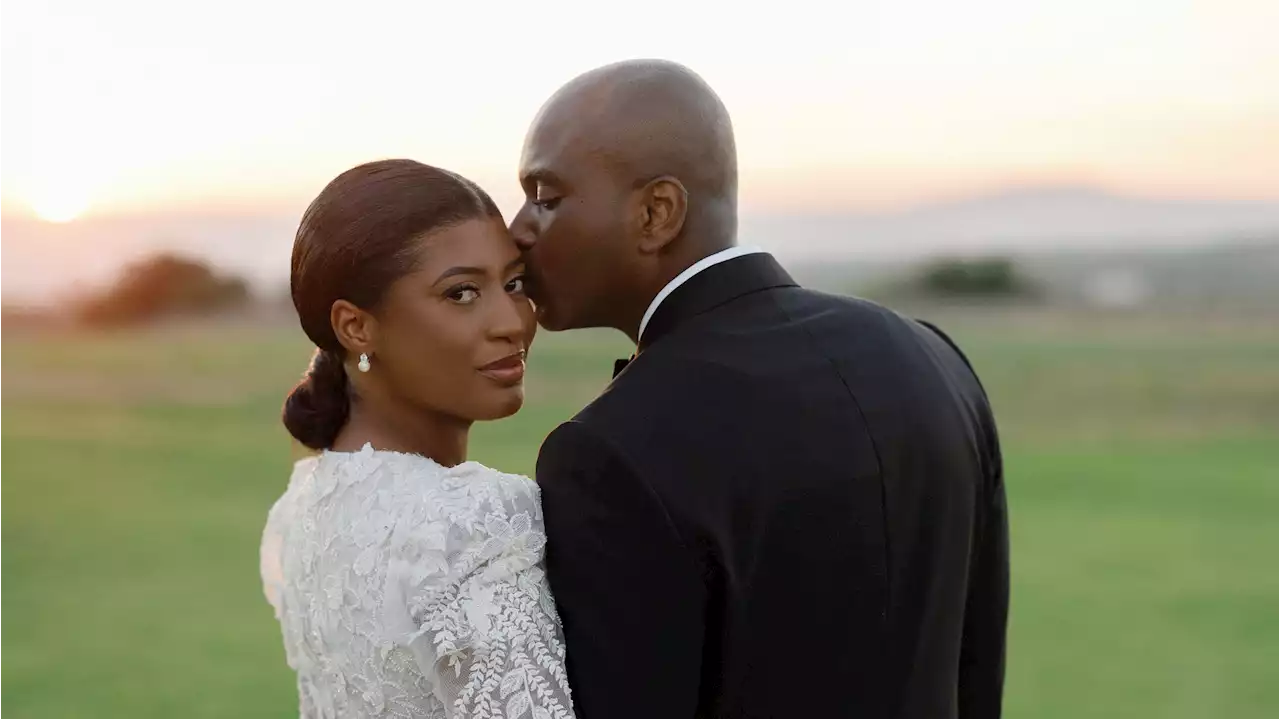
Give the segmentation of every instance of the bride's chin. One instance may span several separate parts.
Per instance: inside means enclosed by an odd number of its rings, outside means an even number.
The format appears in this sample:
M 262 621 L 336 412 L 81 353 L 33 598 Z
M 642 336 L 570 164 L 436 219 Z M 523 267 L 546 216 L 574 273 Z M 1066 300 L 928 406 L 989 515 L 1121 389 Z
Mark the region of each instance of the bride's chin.
M 490 421 L 502 419 L 515 415 L 522 407 L 524 402 L 524 389 L 522 384 L 504 390 L 489 406 L 485 407 L 480 416 L 475 417 L 475 421 Z

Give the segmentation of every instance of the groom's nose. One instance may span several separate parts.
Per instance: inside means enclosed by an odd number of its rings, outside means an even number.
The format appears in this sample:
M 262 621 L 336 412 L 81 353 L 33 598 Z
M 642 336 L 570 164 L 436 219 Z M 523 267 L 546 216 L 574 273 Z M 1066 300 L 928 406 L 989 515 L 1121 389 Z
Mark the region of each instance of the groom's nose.
M 536 237 L 532 229 L 528 210 L 529 206 L 527 202 L 514 217 L 509 227 L 509 231 L 518 248 L 523 252 L 531 250 L 536 241 Z

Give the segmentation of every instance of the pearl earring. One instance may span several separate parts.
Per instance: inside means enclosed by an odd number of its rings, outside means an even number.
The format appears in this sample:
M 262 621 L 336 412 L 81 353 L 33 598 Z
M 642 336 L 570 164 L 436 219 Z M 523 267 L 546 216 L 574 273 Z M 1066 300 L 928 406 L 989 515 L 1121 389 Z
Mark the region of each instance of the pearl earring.
M 368 356 L 366 353 L 362 353 L 359 358 L 358 364 L 357 366 L 360 372 L 365 373 L 369 372 L 371 367 L 370 361 Z

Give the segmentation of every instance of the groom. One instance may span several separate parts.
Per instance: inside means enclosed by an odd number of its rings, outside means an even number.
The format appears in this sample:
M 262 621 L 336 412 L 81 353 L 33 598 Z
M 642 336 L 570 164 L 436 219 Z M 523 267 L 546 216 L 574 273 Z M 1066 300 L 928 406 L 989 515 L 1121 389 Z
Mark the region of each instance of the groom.
M 1001 709 L 1008 589 L 1007 514 L 996 428 L 982 387 L 957 347 L 938 330 L 865 301 L 801 289 L 770 255 L 736 245 L 736 150 L 729 116 L 715 93 L 694 72 L 667 61 L 631 61 L 599 68 L 573 80 L 553 96 L 535 118 L 522 154 L 520 178 L 527 199 L 510 228 L 527 258 L 540 323 L 549 330 L 611 326 L 638 344 L 630 363 L 619 362 L 609 390 L 545 440 L 537 465 L 548 534 L 547 567 L 566 636 L 568 673 L 579 717 L 996 717 Z

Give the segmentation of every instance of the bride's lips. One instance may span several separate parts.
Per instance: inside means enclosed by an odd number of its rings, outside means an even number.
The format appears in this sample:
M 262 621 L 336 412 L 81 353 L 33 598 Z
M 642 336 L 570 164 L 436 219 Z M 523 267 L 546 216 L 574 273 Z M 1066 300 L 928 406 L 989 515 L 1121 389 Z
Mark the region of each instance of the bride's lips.
M 516 352 L 479 368 L 480 373 L 485 375 L 499 383 L 505 386 L 513 386 L 523 379 L 525 372 L 525 362 L 522 352 Z

